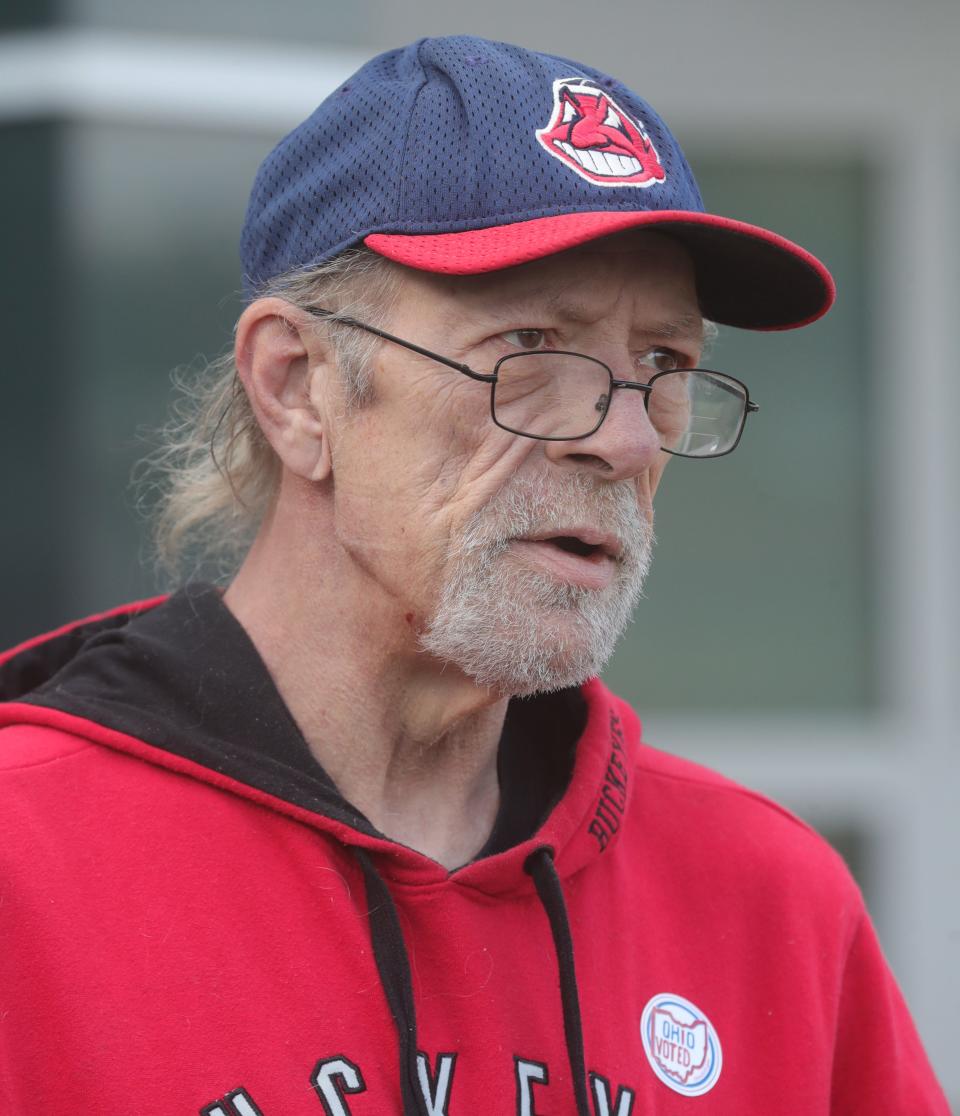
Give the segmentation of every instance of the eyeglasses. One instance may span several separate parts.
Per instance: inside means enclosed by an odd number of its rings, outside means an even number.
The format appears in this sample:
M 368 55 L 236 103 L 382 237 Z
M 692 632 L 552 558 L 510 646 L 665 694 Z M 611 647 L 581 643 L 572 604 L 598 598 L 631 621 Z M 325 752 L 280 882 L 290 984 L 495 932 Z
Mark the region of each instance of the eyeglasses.
M 713 458 L 731 453 L 739 443 L 748 413 L 760 410 L 743 383 L 731 376 L 705 369 L 684 369 L 656 372 L 647 383 L 616 379 L 607 364 L 583 354 L 554 350 L 533 350 L 509 354 L 496 362 L 492 373 L 483 373 L 375 327 L 325 309 L 307 307 L 311 314 L 343 325 L 355 327 L 435 361 L 475 380 L 491 384 L 491 418 L 498 427 L 520 436 L 549 441 L 579 440 L 596 433 L 609 412 L 615 389 L 642 391 L 647 414 L 661 440 L 661 449 L 673 455 L 695 458 Z

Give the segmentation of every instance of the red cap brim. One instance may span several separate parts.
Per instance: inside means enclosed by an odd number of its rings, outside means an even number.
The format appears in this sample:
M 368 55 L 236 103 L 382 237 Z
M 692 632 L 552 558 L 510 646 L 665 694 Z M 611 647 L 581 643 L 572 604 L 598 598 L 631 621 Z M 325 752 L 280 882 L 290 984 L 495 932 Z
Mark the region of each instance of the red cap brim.
M 714 321 L 747 329 L 772 330 L 795 328 L 812 322 L 827 312 L 835 299 L 835 286 L 829 271 L 818 259 L 794 243 L 767 230 L 727 218 L 691 211 L 601 211 L 563 214 L 481 229 L 433 234 L 372 233 L 364 239 L 365 245 L 378 254 L 415 269 L 448 274 L 477 274 L 523 264 L 620 231 L 652 225 L 683 243 L 693 259 L 702 314 Z

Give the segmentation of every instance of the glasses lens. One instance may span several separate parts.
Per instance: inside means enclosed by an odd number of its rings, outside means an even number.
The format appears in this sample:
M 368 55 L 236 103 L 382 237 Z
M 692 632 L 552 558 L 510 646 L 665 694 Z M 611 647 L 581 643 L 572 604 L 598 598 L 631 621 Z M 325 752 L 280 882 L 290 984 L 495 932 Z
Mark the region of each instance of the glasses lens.
M 651 422 L 660 434 L 663 448 L 673 453 L 693 457 L 709 457 L 726 453 L 735 445 L 740 433 L 745 415 L 746 390 L 735 380 L 722 374 L 700 370 L 667 372 L 655 377 L 648 401 L 648 412 Z
M 609 405 L 610 374 L 605 365 L 589 357 L 559 352 L 537 351 L 514 354 L 499 361 L 493 393 L 493 412 L 496 423 L 508 430 L 541 438 L 577 438 L 587 436 L 599 426 Z

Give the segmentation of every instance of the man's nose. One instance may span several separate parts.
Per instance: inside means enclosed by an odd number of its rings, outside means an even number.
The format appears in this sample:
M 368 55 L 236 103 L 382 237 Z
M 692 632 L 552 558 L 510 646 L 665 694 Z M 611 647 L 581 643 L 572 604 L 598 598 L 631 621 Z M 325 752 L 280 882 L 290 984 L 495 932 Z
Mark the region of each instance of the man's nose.
M 627 479 L 641 475 L 659 460 L 661 439 L 650 421 L 645 404 L 645 393 L 641 390 L 619 388 L 613 390 L 606 416 L 599 429 L 587 437 L 570 441 L 544 442 L 547 458 L 559 465 L 593 468 L 609 480 Z

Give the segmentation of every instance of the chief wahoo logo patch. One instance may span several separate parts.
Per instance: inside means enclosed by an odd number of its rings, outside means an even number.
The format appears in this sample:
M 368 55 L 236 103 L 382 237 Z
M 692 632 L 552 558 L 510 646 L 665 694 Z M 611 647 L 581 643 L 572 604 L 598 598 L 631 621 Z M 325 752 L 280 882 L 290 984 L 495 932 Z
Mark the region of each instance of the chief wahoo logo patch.
M 646 188 L 665 181 L 666 174 L 655 148 L 641 121 L 631 116 L 597 83 L 578 77 L 556 79 L 553 86 L 553 111 L 549 124 L 536 132 L 537 139 L 548 152 L 583 178 L 597 185 L 609 187 L 629 186 Z

